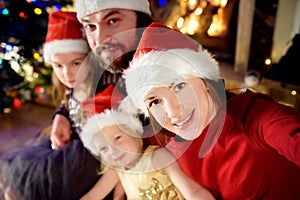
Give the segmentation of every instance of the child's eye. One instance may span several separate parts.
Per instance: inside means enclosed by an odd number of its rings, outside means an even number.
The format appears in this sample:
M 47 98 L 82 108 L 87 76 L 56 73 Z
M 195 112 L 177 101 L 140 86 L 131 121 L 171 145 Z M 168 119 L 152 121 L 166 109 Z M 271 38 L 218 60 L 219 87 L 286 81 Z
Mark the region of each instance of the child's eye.
M 59 64 L 52 64 L 52 67 L 57 68 L 61 68 L 63 66 Z
M 114 139 L 114 142 L 118 142 L 121 138 L 120 134 L 118 137 L 117 135 Z
M 177 92 L 178 92 L 184 88 L 186 84 L 185 82 L 182 82 L 174 86 L 174 91 Z
M 106 152 L 108 148 L 105 146 L 100 148 L 99 147 L 99 151 L 103 153 Z
M 74 62 L 74 66 L 78 66 L 81 65 L 81 62 Z
M 158 99 L 155 99 L 149 102 L 149 108 L 153 106 L 157 105 L 162 101 Z

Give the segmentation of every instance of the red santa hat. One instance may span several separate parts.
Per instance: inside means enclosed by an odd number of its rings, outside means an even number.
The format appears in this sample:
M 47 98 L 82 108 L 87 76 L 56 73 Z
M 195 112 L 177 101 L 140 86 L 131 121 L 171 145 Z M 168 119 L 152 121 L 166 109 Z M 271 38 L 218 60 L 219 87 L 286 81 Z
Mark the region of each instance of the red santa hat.
M 150 5 L 148 0 L 75 0 L 75 4 L 77 13 L 78 20 L 81 21 L 84 17 L 102 10 L 109 9 L 124 9 L 138 11 L 147 14 L 151 17 Z
M 80 133 L 80 137 L 84 145 L 92 154 L 98 158 L 100 155 L 98 150 L 95 146 L 93 142 L 93 138 L 95 134 L 100 134 L 102 129 L 109 126 L 115 125 L 126 126 L 129 130 L 133 131 L 131 133 L 125 132 L 127 133 L 134 137 L 142 137 L 143 131 L 142 123 L 141 122 L 136 115 L 132 115 L 131 113 L 128 113 L 124 110 L 106 109 L 105 111 L 99 114 L 96 114 L 89 118 L 87 122 L 82 128 L 82 132 Z
M 199 77 L 217 82 L 221 79 L 218 64 L 214 58 L 196 42 L 179 31 L 167 27 L 167 26 L 155 22 L 145 29 L 133 59 L 129 67 L 125 72 L 126 84 L 127 93 L 132 99 L 136 106 L 140 109 L 147 115 L 147 109 L 144 102 L 146 96 L 152 88 L 164 86 L 169 87 L 174 83 L 183 79 L 193 77 Z
M 82 24 L 78 21 L 76 16 L 76 12 L 68 12 L 56 11 L 58 12 L 53 12 L 49 14 L 48 27 L 45 44 L 43 50 L 44 59 L 46 63 L 51 64 L 51 60 L 50 59 L 51 55 L 59 53 L 79 52 L 86 53 L 90 50 L 84 37 Z

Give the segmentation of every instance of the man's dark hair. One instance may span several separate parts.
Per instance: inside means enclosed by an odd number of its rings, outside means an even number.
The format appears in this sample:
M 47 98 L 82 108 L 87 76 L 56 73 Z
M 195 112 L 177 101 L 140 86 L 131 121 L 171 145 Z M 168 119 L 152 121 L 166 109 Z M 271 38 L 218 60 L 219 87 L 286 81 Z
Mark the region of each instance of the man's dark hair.
M 137 28 L 146 27 L 150 25 L 153 21 L 149 15 L 138 11 L 136 11 L 137 17 Z

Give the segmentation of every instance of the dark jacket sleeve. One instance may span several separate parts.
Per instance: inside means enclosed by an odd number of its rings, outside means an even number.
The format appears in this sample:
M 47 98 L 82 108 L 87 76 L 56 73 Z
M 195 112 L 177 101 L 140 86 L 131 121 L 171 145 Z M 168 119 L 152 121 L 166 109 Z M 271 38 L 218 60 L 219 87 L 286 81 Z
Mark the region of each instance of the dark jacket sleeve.
M 64 101 L 55 111 L 53 114 L 52 119 L 54 119 L 55 115 L 59 114 L 65 116 L 68 120 L 69 118 L 69 112 L 65 105 Z

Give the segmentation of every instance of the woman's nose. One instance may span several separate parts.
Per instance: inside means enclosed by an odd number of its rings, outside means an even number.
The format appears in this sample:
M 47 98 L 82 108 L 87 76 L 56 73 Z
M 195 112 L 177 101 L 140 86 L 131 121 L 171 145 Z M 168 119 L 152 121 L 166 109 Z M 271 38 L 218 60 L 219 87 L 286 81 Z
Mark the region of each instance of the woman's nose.
M 182 110 L 182 107 L 178 98 L 175 94 L 171 93 L 167 94 L 164 101 L 164 105 L 166 113 L 169 118 L 180 118 Z

